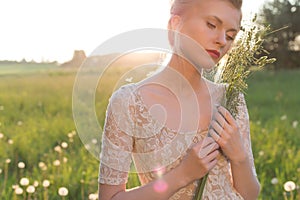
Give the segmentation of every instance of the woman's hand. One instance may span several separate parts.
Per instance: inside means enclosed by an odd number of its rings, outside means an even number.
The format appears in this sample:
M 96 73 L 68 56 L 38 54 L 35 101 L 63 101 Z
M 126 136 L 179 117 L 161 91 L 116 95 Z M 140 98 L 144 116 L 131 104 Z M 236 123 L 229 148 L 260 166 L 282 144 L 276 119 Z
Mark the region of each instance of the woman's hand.
M 238 126 L 235 120 L 232 116 L 228 110 L 221 106 L 220 106 L 218 107 L 217 108 L 217 112 L 214 113 L 213 119 L 211 123 L 211 127 L 212 127 L 209 131 L 209 133 L 219 145 L 221 148 L 224 154 L 228 157 L 231 162 L 235 162 L 237 163 L 244 162 L 247 158 L 247 154 L 245 149 L 244 146 L 241 134 L 240 134 Z
M 188 150 L 186 155 L 183 159 L 179 167 L 180 168 L 182 173 L 182 177 L 185 178 L 185 183 L 187 184 L 195 180 L 199 179 L 203 177 L 216 165 L 217 161 L 217 159 L 216 159 L 219 154 L 219 145 L 215 142 L 213 138 L 209 137 L 206 137 L 191 148 Z

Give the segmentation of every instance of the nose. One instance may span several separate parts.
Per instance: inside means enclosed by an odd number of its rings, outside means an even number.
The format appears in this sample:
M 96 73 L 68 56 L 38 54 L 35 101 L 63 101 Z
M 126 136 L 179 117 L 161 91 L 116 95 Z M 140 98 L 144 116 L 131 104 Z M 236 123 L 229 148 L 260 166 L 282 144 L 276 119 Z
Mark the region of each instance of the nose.
M 218 33 L 216 37 L 216 43 L 221 47 L 225 46 L 227 42 L 226 37 L 226 33 L 222 31 Z

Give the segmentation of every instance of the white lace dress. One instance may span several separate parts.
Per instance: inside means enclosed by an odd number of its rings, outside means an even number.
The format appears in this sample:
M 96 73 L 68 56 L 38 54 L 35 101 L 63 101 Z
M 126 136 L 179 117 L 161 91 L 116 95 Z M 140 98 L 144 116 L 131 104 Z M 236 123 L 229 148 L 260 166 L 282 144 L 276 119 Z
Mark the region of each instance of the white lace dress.
M 115 185 L 127 183 L 128 173 L 131 169 L 131 165 L 133 162 L 138 173 L 141 184 L 146 184 L 151 181 L 158 178 L 163 174 L 176 167 L 181 161 L 188 147 L 194 143 L 207 136 L 207 131 L 179 132 L 169 129 L 161 124 L 151 116 L 140 95 L 136 84 L 129 84 L 118 89 L 111 97 L 107 110 L 102 141 L 102 148 L 100 158 L 100 165 L 99 178 L 98 182 L 102 184 Z M 205 187 L 203 195 L 203 199 L 218 200 L 224 199 L 225 200 L 243 199 L 233 186 L 230 164 L 223 155 L 219 156 L 217 165 L 210 171 Z M 241 104 L 238 109 L 239 113 L 236 119 L 241 133 L 244 139 L 244 143 L 251 161 L 254 174 L 256 174 L 254 165 L 253 156 L 251 148 L 248 112 L 243 95 L 240 96 Z M 197 180 L 195 182 L 177 191 L 170 199 L 175 200 L 187 200 L 193 198 L 195 189 L 197 185 Z M 213 103 L 220 103 L 224 93 L 224 86 L 207 81 L 208 88 L 213 98 Z

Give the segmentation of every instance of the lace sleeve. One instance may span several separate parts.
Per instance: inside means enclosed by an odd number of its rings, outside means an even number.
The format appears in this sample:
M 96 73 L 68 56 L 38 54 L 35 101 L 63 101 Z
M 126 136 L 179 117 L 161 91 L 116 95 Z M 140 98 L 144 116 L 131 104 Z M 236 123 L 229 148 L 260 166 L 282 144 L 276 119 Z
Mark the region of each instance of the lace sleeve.
M 104 125 L 104 129 L 102 137 L 102 144 L 100 158 L 100 165 L 98 182 L 102 184 L 115 185 L 125 184 L 127 182 L 128 174 L 130 169 L 131 161 L 131 154 L 133 147 L 133 138 L 128 134 L 129 128 L 125 128 L 126 124 L 130 124 L 130 119 L 127 105 L 126 100 L 129 96 L 125 94 L 124 87 L 115 92 L 112 96 L 109 102 L 108 107 L 106 113 L 106 117 Z
M 251 143 L 250 130 L 249 116 L 248 111 L 246 104 L 246 102 L 243 94 L 241 92 L 239 96 L 239 101 L 240 103 L 238 107 L 238 114 L 236 118 L 237 123 L 241 132 L 242 136 L 244 140 L 244 144 L 246 148 L 252 167 L 253 173 L 257 176 L 255 167 L 254 163 L 254 159 L 252 151 Z

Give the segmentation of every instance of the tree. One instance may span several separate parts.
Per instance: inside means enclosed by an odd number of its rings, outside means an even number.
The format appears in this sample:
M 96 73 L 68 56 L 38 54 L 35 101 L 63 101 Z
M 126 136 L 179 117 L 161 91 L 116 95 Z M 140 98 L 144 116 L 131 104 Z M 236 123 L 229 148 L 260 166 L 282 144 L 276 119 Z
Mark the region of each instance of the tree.
M 259 23 L 265 26 L 270 25 L 271 32 L 266 38 L 264 46 L 266 50 L 270 53 L 270 57 L 276 58 L 275 67 L 276 69 L 283 68 L 300 68 L 300 25 L 300 0 L 272 0 L 266 2 L 263 7 L 260 13 L 260 17 L 261 19 Z

